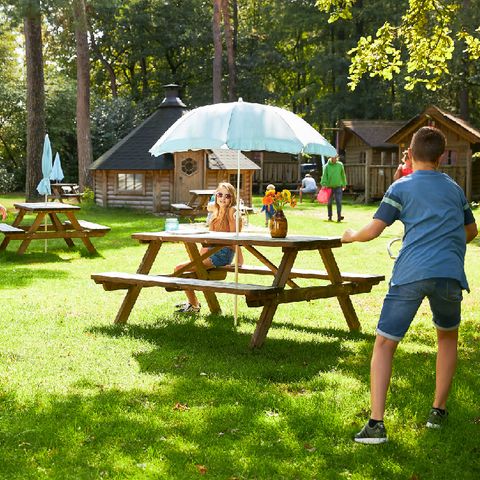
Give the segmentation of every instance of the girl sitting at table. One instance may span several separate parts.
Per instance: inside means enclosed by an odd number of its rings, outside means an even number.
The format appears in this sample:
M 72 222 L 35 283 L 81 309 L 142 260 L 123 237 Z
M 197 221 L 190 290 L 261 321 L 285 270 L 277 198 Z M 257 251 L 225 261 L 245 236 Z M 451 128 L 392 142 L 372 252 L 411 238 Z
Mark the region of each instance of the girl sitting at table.
M 225 182 L 221 182 L 218 186 L 215 193 L 215 202 L 209 205 L 209 209 L 211 216 L 209 223 L 209 230 L 215 232 L 236 232 L 236 189 L 229 183 Z M 234 258 L 235 252 L 235 246 L 226 246 L 209 257 L 202 261 L 206 269 L 224 266 L 231 264 Z M 186 290 L 187 302 L 176 304 L 177 312 L 188 313 L 192 313 L 199 312 L 201 306 L 195 293 L 193 290 Z M 243 264 L 243 255 L 239 246 L 238 251 L 238 259 L 239 265 Z M 190 262 L 185 262 L 175 267 L 175 271 L 179 270 Z M 204 254 L 213 247 L 203 247 L 199 254 Z M 241 231 L 242 223 L 240 218 L 239 228 Z

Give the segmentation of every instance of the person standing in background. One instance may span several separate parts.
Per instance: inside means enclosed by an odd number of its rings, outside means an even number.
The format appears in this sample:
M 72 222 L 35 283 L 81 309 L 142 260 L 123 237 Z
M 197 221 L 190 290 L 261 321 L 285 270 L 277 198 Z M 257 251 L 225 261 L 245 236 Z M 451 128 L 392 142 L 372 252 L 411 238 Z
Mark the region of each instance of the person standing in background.
M 407 150 L 403 152 L 403 155 L 401 161 L 396 171 L 395 172 L 393 179 L 394 181 L 399 179 L 412 173 L 413 173 L 412 161 L 408 154 L 408 150 Z
M 337 214 L 337 222 L 341 222 L 344 218 L 341 214 L 342 208 L 342 204 L 343 190 L 345 189 L 347 182 L 344 167 L 342 162 L 338 160 L 338 156 L 330 157 L 325 167 L 324 165 L 321 181 L 322 187 L 327 187 L 332 189 L 332 194 L 331 194 L 327 205 L 328 213 L 328 221 L 332 221 L 332 210 L 333 200 L 335 199 Z

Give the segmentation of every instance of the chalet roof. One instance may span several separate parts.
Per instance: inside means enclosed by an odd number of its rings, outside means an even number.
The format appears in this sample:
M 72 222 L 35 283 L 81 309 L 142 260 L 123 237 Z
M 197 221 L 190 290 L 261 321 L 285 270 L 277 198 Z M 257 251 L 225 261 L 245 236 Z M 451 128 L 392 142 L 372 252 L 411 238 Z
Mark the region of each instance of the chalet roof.
M 443 126 L 457 133 L 460 137 L 464 138 L 470 143 L 480 143 L 480 131 L 461 118 L 443 110 L 435 106 L 429 106 L 420 114 L 414 117 L 407 122 L 399 129 L 390 136 L 387 140 L 398 144 L 402 143 L 405 139 L 410 137 L 420 127 L 426 124 L 431 124 L 433 120 L 440 129 Z
M 357 136 L 369 146 L 372 148 L 390 148 L 397 147 L 392 143 L 387 142 L 388 138 L 406 122 L 402 121 L 374 120 L 340 120 L 339 125 L 340 129 L 339 136 L 339 148 L 344 149 L 349 133 Z
M 208 156 L 208 167 L 212 169 L 233 170 L 237 170 L 237 151 L 226 149 L 212 149 Z M 240 151 L 240 170 L 257 170 L 261 168 L 242 153 Z
M 173 155 L 167 154 L 156 157 L 152 156 L 149 150 L 161 136 L 176 120 L 182 116 L 185 111 L 185 106 L 180 103 L 172 104 L 167 102 L 125 137 L 94 161 L 90 167 L 91 170 L 173 170 L 174 166 Z

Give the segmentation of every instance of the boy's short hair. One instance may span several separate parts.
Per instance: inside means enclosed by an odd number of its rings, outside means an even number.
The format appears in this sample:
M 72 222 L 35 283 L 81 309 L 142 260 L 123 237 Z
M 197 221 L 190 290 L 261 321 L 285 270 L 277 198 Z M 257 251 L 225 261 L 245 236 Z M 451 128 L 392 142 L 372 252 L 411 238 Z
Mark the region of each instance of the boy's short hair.
M 267 192 L 269 190 L 275 190 L 275 186 L 272 184 L 268 184 L 266 188 Z
M 410 146 L 413 158 L 417 161 L 436 163 L 437 161 L 445 151 L 446 143 L 446 137 L 439 129 L 430 126 L 426 126 L 421 128 L 413 135 Z

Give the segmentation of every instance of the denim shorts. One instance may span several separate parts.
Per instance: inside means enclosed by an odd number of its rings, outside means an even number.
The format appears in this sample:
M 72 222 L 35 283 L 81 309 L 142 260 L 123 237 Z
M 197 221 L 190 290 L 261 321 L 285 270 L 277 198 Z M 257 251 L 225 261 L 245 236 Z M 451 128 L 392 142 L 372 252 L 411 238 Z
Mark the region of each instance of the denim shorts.
M 385 298 L 377 328 L 377 334 L 398 342 L 404 337 L 418 310 L 424 298 L 428 297 L 435 327 L 441 330 L 455 330 L 459 327 L 461 316 L 462 289 L 458 280 L 447 278 L 432 278 L 406 284 L 391 286 Z
M 215 267 L 219 267 L 224 266 L 231 264 L 235 254 L 231 248 L 227 247 L 223 247 L 223 248 L 209 257 L 212 263 Z

